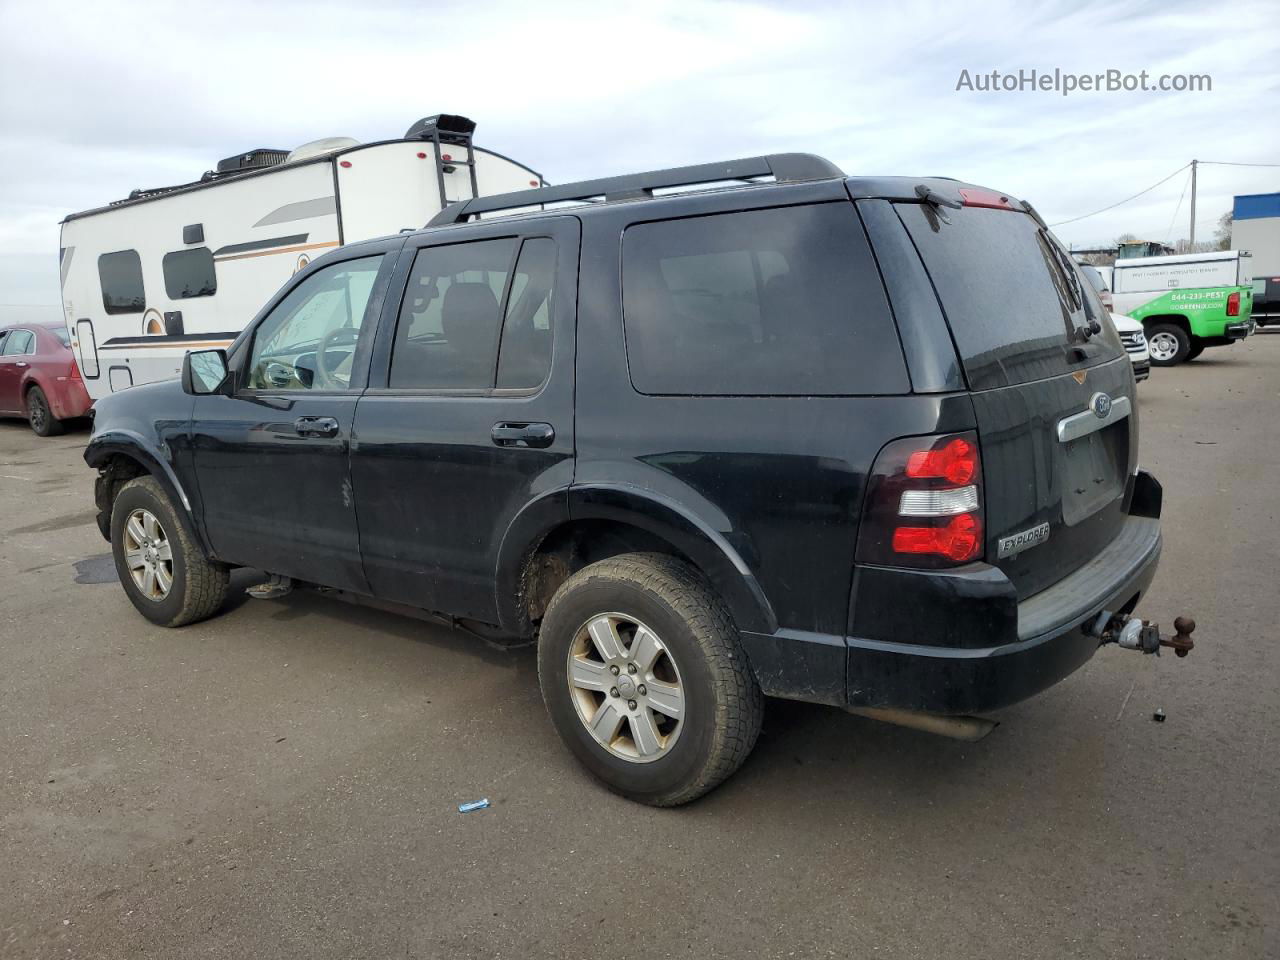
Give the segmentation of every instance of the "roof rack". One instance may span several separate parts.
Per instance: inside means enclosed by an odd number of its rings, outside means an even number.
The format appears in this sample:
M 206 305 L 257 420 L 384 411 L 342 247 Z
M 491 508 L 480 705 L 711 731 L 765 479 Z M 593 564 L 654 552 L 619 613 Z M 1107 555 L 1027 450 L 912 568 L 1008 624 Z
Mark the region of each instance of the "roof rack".
M 826 159 L 810 154 L 789 153 L 754 157 L 722 162 L 703 164 L 539 188 L 476 198 L 449 205 L 428 222 L 429 227 L 466 222 L 471 217 L 502 210 L 561 202 L 586 201 L 602 198 L 606 201 L 652 198 L 653 190 L 729 181 L 749 181 L 772 176 L 775 182 L 792 182 L 845 177 L 844 172 Z

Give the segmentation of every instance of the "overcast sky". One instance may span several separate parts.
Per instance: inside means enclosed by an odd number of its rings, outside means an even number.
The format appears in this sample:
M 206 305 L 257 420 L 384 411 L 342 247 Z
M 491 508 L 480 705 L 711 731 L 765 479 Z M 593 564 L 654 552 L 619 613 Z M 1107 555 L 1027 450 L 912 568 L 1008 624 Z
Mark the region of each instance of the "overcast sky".
M 1280 19 L 1273 1 L 942 4 L 671 2 L 592 3 L 272 2 L 139 3 L 0 0 L 0 304 L 57 304 L 58 222 L 65 214 L 123 197 L 132 189 L 189 181 L 229 155 L 257 146 L 289 148 L 326 135 L 369 140 L 400 136 L 421 115 L 461 112 L 478 122 L 477 143 L 513 156 L 557 182 L 767 152 L 804 150 L 827 156 L 849 173 L 947 175 L 996 187 L 1034 202 L 1051 223 L 1091 212 L 1144 189 L 1191 159 L 1280 164 L 1277 107 Z M 961 74 L 1032 69 L 1090 73 L 1104 71 L 1210 74 L 1211 93 L 986 93 L 955 90 Z M 1183 173 L 1131 204 L 1056 229 L 1067 243 L 1100 244 L 1130 230 L 1152 240 L 1187 236 Z M 1280 191 L 1280 168 L 1209 166 L 1200 171 L 1198 233 L 1206 239 L 1234 194 Z

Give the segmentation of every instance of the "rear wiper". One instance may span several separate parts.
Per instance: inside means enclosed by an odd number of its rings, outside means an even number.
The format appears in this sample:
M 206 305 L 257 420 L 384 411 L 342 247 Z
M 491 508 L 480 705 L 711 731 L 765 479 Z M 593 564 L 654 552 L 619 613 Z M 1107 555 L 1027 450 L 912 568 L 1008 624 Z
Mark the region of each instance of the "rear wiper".
M 939 218 L 945 223 L 950 224 L 951 222 L 941 208 L 961 209 L 964 205 L 960 200 L 948 197 L 936 191 L 924 184 L 918 184 L 914 189 L 917 196 L 924 202 L 931 205 Z

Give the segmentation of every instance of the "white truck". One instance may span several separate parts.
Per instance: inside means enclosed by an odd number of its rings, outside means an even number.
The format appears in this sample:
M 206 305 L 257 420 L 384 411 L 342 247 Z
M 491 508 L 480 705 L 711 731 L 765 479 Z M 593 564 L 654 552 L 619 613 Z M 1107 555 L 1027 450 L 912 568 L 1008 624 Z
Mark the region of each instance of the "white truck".
M 1230 250 L 1196 254 L 1116 259 L 1112 279 L 1113 311 L 1133 317 L 1143 324 L 1154 366 L 1171 366 L 1196 357 L 1207 347 L 1223 346 L 1247 337 L 1254 329 L 1250 317 L 1253 293 L 1252 257 L 1247 250 Z
M 346 243 L 421 227 L 450 202 L 546 185 L 541 175 L 523 164 L 471 144 L 475 123 L 462 116 L 440 114 L 415 122 L 402 138 L 362 144 L 349 138 L 326 138 L 289 151 L 258 149 L 228 158 L 198 180 L 178 186 L 135 191 L 126 199 L 66 217 L 61 225 L 60 264 L 64 316 L 85 385 L 93 400 L 133 385 L 176 377 L 188 350 L 228 346 L 282 283 L 320 254 Z

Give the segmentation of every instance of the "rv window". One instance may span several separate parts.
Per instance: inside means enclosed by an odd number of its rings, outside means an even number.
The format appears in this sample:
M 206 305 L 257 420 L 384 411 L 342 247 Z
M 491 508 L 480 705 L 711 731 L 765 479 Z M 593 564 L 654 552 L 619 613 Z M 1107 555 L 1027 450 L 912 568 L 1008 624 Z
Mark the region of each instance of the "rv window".
M 163 257 L 162 263 L 166 292 L 170 300 L 194 298 L 215 295 L 217 287 L 213 254 L 207 246 L 192 249 L 170 252 Z
M 145 308 L 145 295 L 139 254 L 134 250 L 126 250 L 102 255 L 97 259 L 105 312 L 109 314 L 141 313 Z
M 426 248 L 418 253 L 407 287 L 398 323 L 391 361 L 390 386 L 394 388 L 425 389 L 487 389 L 493 387 L 499 330 L 502 323 L 501 305 L 517 244 L 516 239 L 500 239 Z
M 347 389 L 364 317 L 382 259 L 382 255 L 337 263 L 310 275 L 287 295 L 258 326 L 254 338 L 250 357 L 247 387 L 260 390 Z

